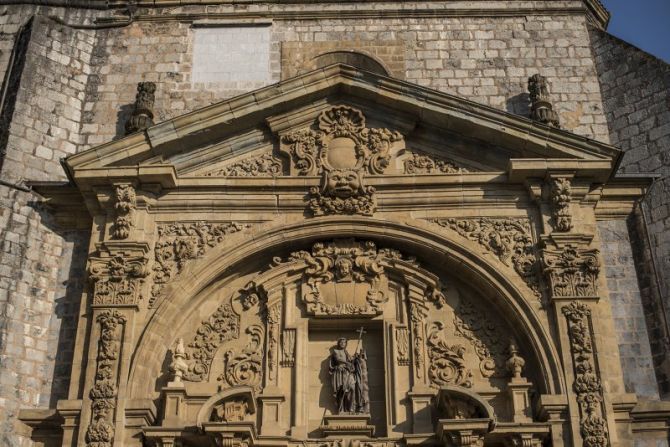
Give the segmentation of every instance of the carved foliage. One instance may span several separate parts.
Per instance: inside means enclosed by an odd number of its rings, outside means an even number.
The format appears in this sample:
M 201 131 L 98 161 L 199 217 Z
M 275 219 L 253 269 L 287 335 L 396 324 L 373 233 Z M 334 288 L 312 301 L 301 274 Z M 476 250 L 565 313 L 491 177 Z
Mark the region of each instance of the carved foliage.
M 438 157 L 424 153 L 413 152 L 412 157 L 404 162 L 404 174 L 430 174 L 434 173 L 454 174 L 470 172 L 468 169 L 461 167 L 450 161 L 438 158 Z
M 118 361 L 122 328 L 127 319 L 117 311 L 107 310 L 98 315 L 96 320 L 100 325 L 101 331 L 98 343 L 97 366 L 93 387 L 90 392 L 92 415 L 92 420 L 86 432 L 85 439 L 88 446 L 95 447 L 109 447 L 113 444 L 114 430 L 113 411 L 116 406 Z
M 118 255 L 107 257 L 91 257 L 89 261 L 89 276 L 94 284 L 93 305 L 118 305 L 137 304 L 141 299 L 141 288 L 144 278 L 148 275 L 147 260 L 144 256 L 127 256 Z
M 210 177 L 222 177 L 226 176 L 245 177 L 273 177 L 282 175 L 283 171 L 282 161 L 277 157 L 270 153 L 264 154 L 244 159 L 224 167 L 220 169 L 208 172 L 204 175 Z
M 464 357 L 465 349 L 462 345 L 449 345 L 446 340 L 443 334 L 444 324 L 440 322 L 433 322 L 428 331 L 427 345 L 429 361 L 428 376 L 433 386 L 457 385 L 470 388 L 472 385 L 472 373 L 467 367 Z
M 220 345 L 224 342 L 239 338 L 239 331 L 240 319 L 229 304 L 223 303 L 209 319 L 201 323 L 192 342 L 188 344 L 188 348 L 186 353 L 189 360 L 192 360 L 187 373 L 183 375 L 185 380 L 194 381 L 201 381 L 207 379 L 211 367 L 211 363 Z
M 178 223 L 162 224 L 157 227 L 158 237 L 154 250 L 153 283 L 151 294 L 150 306 L 154 305 L 164 286 L 180 272 L 189 261 L 204 256 L 206 252 L 222 242 L 227 235 L 240 231 L 246 226 L 234 222 L 223 223 L 189 222 L 187 223 Z
M 572 228 L 572 215 L 570 210 L 571 196 L 571 181 L 567 178 L 554 178 L 550 180 L 550 196 L 552 208 L 552 215 L 555 225 L 555 230 L 561 232 L 569 232 Z
M 130 234 L 130 229 L 133 225 L 133 218 L 136 207 L 136 196 L 134 187 L 129 184 L 118 184 L 114 186 L 114 202 L 115 220 L 112 229 L 112 237 L 115 239 L 127 239 Z
M 582 303 L 574 301 L 568 305 L 561 307 L 567 321 L 575 374 L 575 381 L 572 387 L 576 393 L 581 415 L 580 430 L 584 445 L 588 447 L 605 447 L 609 445 L 606 423 L 604 419 L 602 385 L 596 372 L 593 357 L 594 350 L 590 320 L 591 312 L 588 306 Z
M 508 266 L 512 266 L 515 270 L 534 292 L 539 297 L 540 291 L 538 276 L 537 259 L 535 254 L 530 225 L 527 219 L 499 218 L 480 217 L 482 218 L 459 219 L 454 218 L 432 219 L 433 222 L 443 227 L 452 229 L 462 236 L 478 243 Z
M 352 240 L 340 240 L 328 244 L 318 243 L 314 244 L 311 253 L 305 251 L 295 252 L 289 256 L 288 262 L 298 262 L 304 264 L 303 283 L 306 289 L 303 294 L 302 298 L 308 312 L 316 316 L 340 316 L 349 315 L 372 316 L 382 313 L 382 306 L 389 298 L 380 288 L 382 281 L 385 277 L 385 269 L 384 264 L 390 261 L 403 258 L 399 252 L 387 249 L 377 250 L 376 246 L 373 241 L 359 242 Z M 347 303 L 330 304 L 325 302 L 320 288 L 322 284 L 331 282 L 338 283 L 352 282 L 357 283 L 366 283 L 370 286 L 366 296 L 366 304 L 362 305 Z
M 597 281 L 600 269 L 597 249 L 584 250 L 567 244 L 562 250 L 543 250 L 544 272 L 550 284 L 552 295 L 556 297 L 596 297 L 598 293 Z
M 295 346 L 296 330 L 292 328 L 288 328 L 283 330 L 282 337 L 282 353 L 281 366 L 288 367 L 293 367 L 295 364 Z
M 321 113 L 316 120 L 315 129 L 305 129 L 284 135 L 281 141 L 286 145 L 299 175 L 322 175 L 321 187 L 311 187 L 308 208 L 313 215 L 336 214 L 356 214 L 371 215 L 375 207 L 374 188 L 364 185 L 364 174 L 382 174 L 390 162 L 390 148 L 393 143 L 402 139 L 400 134 L 387 129 L 365 128 L 365 118 L 361 111 L 347 106 L 335 106 Z
M 408 328 L 402 327 L 397 327 L 395 330 L 396 338 L 397 360 L 398 365 L 405 366 L 410 365 L 409 342 L 409 333 Z
M 483 377 L 500 376 L 504 375 L 501 368 L 504 364 L 504 360 L 502 357 L 504 347 L 500 332 L 494 322 L 483 312 L 478 309 L 469 301 L 464 300 L 460 303 L 454 318 L 455 335 L 463 337 L 471 342 L 477 355 L 480 360 L 480 370 Z
M 218 381 L 224 381 L 231 386 L 249 386 L 253 388 L 258 392 L 261 388 L 263 375 L 262 362 L 264 354 L 263 344 L 265 332 L 262 326 L 258 325 L 253 325 L 248 327 L 245 331 L 248 335 L 249 340 L 246 346 L 238 353 L 232 350 L 225 353 L 225 360 L 224 373 L 218 377 Z

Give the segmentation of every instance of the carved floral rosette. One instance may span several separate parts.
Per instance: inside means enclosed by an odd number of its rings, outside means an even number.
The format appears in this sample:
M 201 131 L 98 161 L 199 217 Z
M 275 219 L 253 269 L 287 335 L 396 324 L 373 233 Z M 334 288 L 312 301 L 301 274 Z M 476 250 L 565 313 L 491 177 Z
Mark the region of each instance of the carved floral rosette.
M 330 243 L 314 243 L 311 252 L 301 251 L 292 253 L 285 263 L 295 263 L 297 268 L 303 271 L 303 288 L 302 299 L 308 313 L 317 317 L 342 317 L 353 316 L 372 317 L 382 313 L 382 307 L 388 300 L 384 285 L 387 281 L 385 269 L 389 264 L 401 260 L 403 256 L 395 250 L 385 249 L 378 250 L 374 242 L 370 241 L 360 242 L 353 240 L 337 240 Z M 324 297 L 322 290 L 325 284 L 331 283 L 336 287 L 340 284 L 354 283 L 368 285 L 364 304 L 357 304 L 353 302 L 329 303 Z M 275 259 L 276 264 L 284 263 L 279 259 Z
M 97 367 L 93 387 L 89 394 L 91 401 L 91 420 L 85 435 L 85 441 L 89 447 L 109 447 L 113 444 L 114 432 L 114 412 L 117 397 L 118 363 L 123 326 L 126 322 L 126 317 L 114 310 L 105 310 L 98 315 L 96 322 L 100 324 L 100 338 L 98 342 Z
M 131 305 L 139 303 L 142 297 L 141 290 L 144 279 L 148 274 L 147 263 L 147 258 L 142 256 L 126 256 L 119 254 L 106 257 L 90 257 L 88 270 L 89 277 L 94 283 L 93 300 L 93 305 Z
M 591 310 L 586 304 L 574 301 L 568 305 L 562 306 L 562 312 L 567 320 L 569 336 L 575 376 L 573 387 L 576 394 L 581 416 L 580 423 L 580 432 L 585 446 L 592 447 L 609 447 L 608 431 L 604 417 L 602 385 L 597 373 L 593 355 L 594 349 L 592 338 L 591 320 Z
M 402 134 L 383 128 L 366 128 L 365 117 L 361 111 L 347 106 L 334 106 L 320 114 L 317 118 L 313 129 L 303 129 L 283 135 L 282 142 L 292 160 L 299 175 L 322 175 L 321 187 L 310 187 L 308 209 L 312 215 L 341 214 L 356 214 L 371 215 L 375 208 L 374 188 L 364 185 L 364 174 L 378 175 L 383 173 L 389 164 L 391 155 L 390 151 L 392 144 L 403 139 Z
M 223 242 L 227 235 L 241 231 L 248 226 L 234 222 L 210 223 L 200 221 L 196 222 L 178 222 L 161 224 L 157 226 L 158 239 L 154 246 L 153 283 L 149 305 L 153 308 L 164 286 L 181 272 L 188 262 L 202 257 L 212 248 Z
M 598 297 L 598 277 L 600 269 L 600 264 L 598 258 L 599 251 L 595 249 L 582 249 L 568 245 L 560 249 L 543 251 L 544 272 L 550 285 L 551 292 L 553 297 Z
M 538 274 L 538 264 L 530 224 L 527 219 L 509 218 L 476 217 L 478 218 L 437 218 L 430 221 L 443 227 L 451 229 L 461 236 L 478 243 L 488 252 L 494 255 L 504 264 L 512 267 L 533 291 L 536 296 L 541 296 Z

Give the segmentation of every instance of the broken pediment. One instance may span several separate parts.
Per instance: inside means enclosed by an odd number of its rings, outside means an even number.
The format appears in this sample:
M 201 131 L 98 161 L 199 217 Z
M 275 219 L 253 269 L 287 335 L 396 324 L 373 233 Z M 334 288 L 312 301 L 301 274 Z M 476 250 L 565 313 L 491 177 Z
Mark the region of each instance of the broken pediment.
M 457 97 L 401 81 L 338 64 L 284 81 L 152 126 L 143 133 L 137 133 L 67 158 L 67 167 L 73 179 L 88 182 L 99 169 L 121 169 L 125 167 L 144 169 L 165 184 L 187 177 L 279 177 L 289 175 L 319 175 L 319 166 L 335 170 L 363 167 L 366 175 L 465 174 L 478 171 L 497 172 L 509 170 L 513 160 L 515 169 L 520 169 L 519 160 L 552 159 L 587 163 L 594 177 L 607 178 L 620 155 L 620 151 L 610 146 Z M 295 152 L 296 144 L 303 149 L 307 143 L 313 144 L 314 153 L 304 152 L 302 158 Z M 325 152 L 318 144 L 327 143 Z

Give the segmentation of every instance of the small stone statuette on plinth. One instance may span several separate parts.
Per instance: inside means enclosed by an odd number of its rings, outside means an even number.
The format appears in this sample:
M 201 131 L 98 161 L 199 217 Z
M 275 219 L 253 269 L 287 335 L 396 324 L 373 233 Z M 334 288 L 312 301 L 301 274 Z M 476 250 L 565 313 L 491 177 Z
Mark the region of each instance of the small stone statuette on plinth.
M 173 383 L 181 383 L 183 375 L 188 372 L 188 365 L 185 360 L 186 355 L 183 340 L 181 337 L 176 342 L 174 347 L 172 351 L 172 361 L 169 367 L 169 371 L 173 373 Z

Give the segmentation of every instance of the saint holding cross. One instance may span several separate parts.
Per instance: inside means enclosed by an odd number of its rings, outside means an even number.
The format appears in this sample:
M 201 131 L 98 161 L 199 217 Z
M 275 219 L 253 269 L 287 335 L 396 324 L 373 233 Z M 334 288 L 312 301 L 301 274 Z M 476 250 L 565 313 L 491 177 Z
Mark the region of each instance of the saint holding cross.
M 343 337 L 338 339 L 337 344 L 333 349 L 330 357 L 329 370 L 333 392 L 336 402 L 338 414 L 369 413 L 368 379 L 366 354 L 363 349 L 359 349 L 364 329 L 360 328 L 357 348 L 353 356 L 346 350 L 348 340 Z

